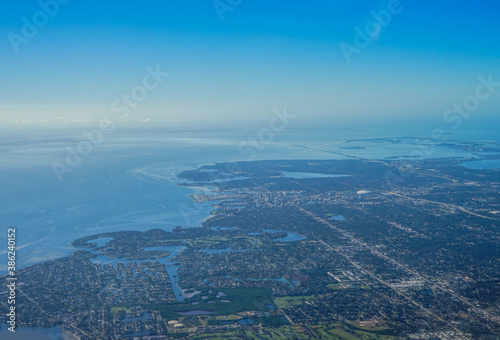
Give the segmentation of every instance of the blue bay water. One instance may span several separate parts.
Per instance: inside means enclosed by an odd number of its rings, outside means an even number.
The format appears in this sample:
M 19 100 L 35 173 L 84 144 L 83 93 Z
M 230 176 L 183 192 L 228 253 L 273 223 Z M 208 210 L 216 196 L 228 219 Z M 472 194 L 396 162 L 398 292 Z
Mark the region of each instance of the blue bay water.
M 463 166 L 470 169 L 500 169 L 500 160 L 498 159 L 491 159 L 493 160 L 489 160 L 471 161 L 462 163 Z
M 101 146 L 96 147 L 71 173 L 64 174 L 63 181 L 59 182 L 52 168 L 53 161 L 65 164 L 66 148 L 75 148 L 82 135 L 41 137 L 21 136 L 9 136 L 0 141 L 1 148 L 0 179 L 0 219 L 4 232 L 0 232 L 0 244 L 7 244 L 7 227 L 16 226 L 18 268 L 67 255 L 74 251 L 71 242 L 78 238 L 94 234 L 122 230 L 145 230 L 155 228 L 171 229 L 176 226 L 195 227 L 213 210 L 209 203 L 193 203 L 188 194 L 208 192 L 200 188 L 196 189 L 180 186 L 177 174 L 187 169 L 195 169 L 201 165 L 227 161 L 250 160 L 238 152 L 238 147 L 246 134 L 231 139 L 225 134 L 208 138 L 196 133 L 131 134 L 109 135 Z M 259 151 L 256 159 L 289 158 L 305 157 L 285 145 L 271 144 Z M 308 155 L 314 158 L 331 158 L 327 153 L 309 151 Z M 0 261 L 0 274 L 6 273 L 6 263 Z M 0 250 L 0 255 L 7 253 L 5 248 Z
M 207 192 L 200 188 L 188 188 L 177 185 L 181 181 L 176 176 L 182 171 L 217 162 L 275 159 L 346 159 L 340 153 L 377 159 L 410 155 L 416 145 L 383 143 L 363 140 L 346 143 L 346 140 L 409 136 L 429 137 L 430 133 L 426 131 L 397 132 L 374 130 L 289 130 L 275 135 L 272 142 L 259 144 L 259 148 L 252 148 L 250 144 L 240 144 L 254 139 L 258 131 L 159 131 L 123 132 L 106 136 L 104 143 L 93 150 L 73 172 L 64 175 L 64 181 L 58 182 L 51 165 L 55 161 L 65 164 L 66 147 L 74 148 L 83 137 L 81 133 L 13 135 L 3 134 L 0 138 L 0 244 L 7 244 L 7 227 L 16 226 L 18 269 L 48 260 L 69 255 L 75 250 L 70 243 L 78 238 L 99 233 L 124 230 L 144 230 L 155 228 L 170 230 L 175 226 L 192 227 L 200 226 L 203 219 L 210 215 L 211 203 L 193 203 L 188 194 Z M 439 146 L 429 157 L 472 157 L 470 153 Z M 483 131 L 462 131 L 463 139 L 499 141 L 498 133 L 493 132 L 486 135 Z M 6 261 L 0 261 L 0 275 L 6 272 Z M 0 257 L 6 258 L 6 247 L 0 247 Z M 0 334 L 5 336 L 5 329 Z
M 59 327 L 47 328 L 17 328 L 15 333 L 7 330 L 8 326 L 7 324 L 2 324 L 0 330 L 0 338 L 3 340 L 52 340 L 56 339 L 61 340 L 75 340 L 70 334 L 62 333 Z
M 354 130 L 290 130 L 276 135 L 272 143 L 262 143 L 258 150 L 247 145 L 241 149 L 241 143 L 255 136 L 256 132 L 212 131 L 199 131 L 189 132 L 177 131 L 116 133 L 106 137 L 104 143 L 93 150 L 72 173 L 65 173 L 63 182 L 58 182 L 51 165 L 55 160 L 64 164 L 67 147 L 75 147 L 83 136 L 80 132 L 73 135 L 66 134 L 7 136 L 0 137 L 0 220 L 4 232 L 0 232 L 0 244 L 6 244 L 6 231 L 9 226 L 16 226 L 18 266 L 22 267 L 70 254 L 74 250 L 70 244 L 74 239 L 97 233 L 122 230 L 145 230 L 153 228 L 171 229 L 175 226 L 196 227 L 213 209 L 209 203 L 193 203 L 188 194 L 208 192 L 200 188 L 196 189 L 179 186 L 180 180 L 176 177 L 181 171 L 216 162 L 268 159 L 346 159 L 342 155 L 325 152 L 330 151 L 377 159 L 408 155 L 415 149 L 415 145 L 376 143 L 372 141 L 356 141 L 356 145 L 363 145 L 364 149 L 344 149 L 347 140 L 390 137 L 395 137 L 392 131 Z M 470 153 L 438 147 L 431 157 L 471 157 Z M 465 135 L 472 140 L 493 140 L 495 135 L 487 136 L 483 133 Z M 426 132 L 409 131 L 404 133 L 399 132 L 398 136 L 425 136 Z M 0 273 L 5 273 L 6 263 L 0 262 Z M 5 249 L 0 249 L 0 255 L 5 253 Z M 255 151 L 255 157 L 251 154 L 247 151 Z

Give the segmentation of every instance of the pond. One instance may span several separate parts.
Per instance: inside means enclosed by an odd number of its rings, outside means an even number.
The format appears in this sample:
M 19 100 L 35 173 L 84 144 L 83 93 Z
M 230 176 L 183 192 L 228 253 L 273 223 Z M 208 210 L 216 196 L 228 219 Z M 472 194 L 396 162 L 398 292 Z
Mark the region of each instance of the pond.
M 282 231 L 270 229 L 264 229 L 265 232 L 276 233 L 283 232 L 287 233 L 287 236 L 280 238 L 275 239 L 272 241 L 279 242 L 291 242 L 298 241 L 306 239 L 307 238 L 299 234 L 287 231 Z
M 194 311 L 182 312 L 178 313 L 181 314 L 183 316 L 192 316 L 205 315 L 216 314 L 215 312 L 202 310 L 192 310 Z
M 330 219 L 337 221 L 345 221 L 345 217 L 344 219 L 343 215 L 334 215 L 336 216 L 331 216 Z

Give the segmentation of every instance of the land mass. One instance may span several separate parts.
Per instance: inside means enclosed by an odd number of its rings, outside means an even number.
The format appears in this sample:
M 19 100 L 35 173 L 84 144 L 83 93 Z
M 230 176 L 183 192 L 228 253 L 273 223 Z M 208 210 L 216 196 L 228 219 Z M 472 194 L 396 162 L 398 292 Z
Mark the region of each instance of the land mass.
M 118 339 L 123 337 L 213 339 L 492 339 L 500 336 L 500 240 L 498 230 L 500 203 L 498 196 L 500 186 L 498 170 L 473 170 L 463 167 L 459 159 L 399 160 L 357 159 L 346 160 L 291 160 L 218 163 L 178 174 L 185 186 L 213 186 L 215 195 L 193 195 L 193 210 L 201 202 L 218 202 L 211 218 L 205 220 L 200 228 L 175 228 L 171 232 L 160 229 L 138 232 L 128 231 L 98 234 L 74 241 L 73 245 L 79 249 L 70 256 L 29 267 L 18 272 L 18 320 L 23 326 L 37 327 L 59 326 L 81 339 Z M 8 306 L 1 300 L 0 311 L 5 316 Z

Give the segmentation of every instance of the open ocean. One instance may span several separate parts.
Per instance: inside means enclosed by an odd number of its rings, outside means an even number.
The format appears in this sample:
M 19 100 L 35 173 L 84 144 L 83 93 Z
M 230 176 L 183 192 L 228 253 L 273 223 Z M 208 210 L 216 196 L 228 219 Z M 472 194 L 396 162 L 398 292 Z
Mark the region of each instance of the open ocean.
M 346 157 L 306 147 L 377 159 L 410 155 L 416 145 L 362 141 L 345 144 L 345 140 L 410 136 L 428 139 L 432 130 L 399 132 L 376 130 L 289 130 L 275 134 L 273 138 L 260 142 L 256 131 L 251 132 L 214 130 L 184 131 L 162 130 L 146 131 L 142 130 L 109 134 L 71 173 L 65 174 L 61 183 L 50 165 L 55 161 L 65 163 L 66 147 L 75 148 L 84 137 L 81 133 L 13 135 L 3 134 L 0 138 L 0 244 L 5 245 L 0 248 L 0 274 L 6 274 L 7 265 L 7 228 L 16 226 L 17 249 L 16 253 L 18 269 L 41 262 L 69 255 L 75 250 L 70 243 L 77 238 L 98 233 L 123 230 L 145 230 L 155 228 L 171 229 L 176 226 L 197 227 L 212 209 L 209 203 L 193 203 L 188 195 L 199 191 L 177 185 L 181 181 L 176 176 L 182 171 L 217 162 L 274 159 L 341 159 Z M 462 131 L 453 139 L 500 141 L 499 132 Z M 430 157 L 472 157 L 470 153 L 439 146 Z M 58 330 L 18 330 L 14 339 L 28 338 L 36 331 L 36 338 L 44 339 Z M 6 329 L 2 328 L 0 338 L 10 339 Z M 249 144 L 249 138 L 258 141 Z

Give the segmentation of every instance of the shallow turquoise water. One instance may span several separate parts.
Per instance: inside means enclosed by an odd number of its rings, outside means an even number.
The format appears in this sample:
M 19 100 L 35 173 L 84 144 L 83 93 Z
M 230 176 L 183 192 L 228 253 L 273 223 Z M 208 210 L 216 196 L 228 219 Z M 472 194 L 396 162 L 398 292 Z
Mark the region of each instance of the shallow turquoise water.
M 254 158 L 240 152 L 239 147 L 248 140 L 250 133 L 229 131 L 166 131 L 117 133 L 106 137 L 103 144 L 95 148 L 74 171 L 64 176 L 64 181 L 59 183 L 50 164 L 55 161 L 64 163 L 67 152 L 65 148 L 74 148 L 83 137 L 80 133 L 66 134 L 13 135 L 0 137 L 0 219 L 5 230 L 10 226 L 17 226 L 18 268 L 70 254 L 74 249 L 70 244 L 74 239 L 98 233 L 123 230 L 144 230 L 155 228 L 170 230 L 175 226 L 196 227 L 213 209 L 209 203 L 193 203 L 188 195 L 194 193 L 209 193 L 208 189 L 183 187 L 178 185 L 177 174 L 184 170 L 215 162 L 270 159 L 343 159 L 347 157 L 324 151 L 345 152 L 362 157 L 381 158 L 408 155 L 416 145 L 375 143 L 363 139 L 394 136 L 392 131 L 360 130 L 290 130 L 276 135 L 273 142 L 261 145 Z M 450 156 L 465 157 L 468 153 L 443 147 L 433 152 L 432 157 Z M 471 139 L 493 139 L 489 136 L 471 133 L 465 135 Z M 364 145 L 366 149 L 341 149 L 353 143 L 357 145 Z M 423 132 L 398 132 L 398 135 L 427 135 Z M 0 232 L 0 244 L 6 243 L 6 232 Z M 7 264 L 0 262 L 0 273 L 5 273 Z M 361 140 L 349 144 L 344 142 L 356 138 Z M 0 256 L 6 251 L 0 248 Z
M 485 160 L 475 161 L 465 162 L 461 164 L 463 166 L 470 169 L 500 169 L 500 161 L 499 159 L 496 159 L 492 160 Z
M 68 255 L 75 251 L 70 242 L 78 238 L 98 233 L 123 230 L 144 230 L 155 228 L 170 230 L 176 226 L 197 227 L 213 208 L 209 203 L 193 203 L 188 195 L 194 193 L 208 193 L 202 188 L 187 188 L 178 185 L 177 174 L 184 170 L 216 162 L 274 159 L 344 159 L 349 157 L 337 153 L 377 159 L 392 157 L 406 157 L 419 146 L 401 143 L 393 144 L 362 140 L 368 138 L 395 137 L 395 132 L 388 130 L 289 130 L 276 135 L 272 142 L 262 144 L 252 157 L 247 153 L 242 153 L 240 148 L 256 131 L 159 131 L 123 132 L 107 136 L 102 145 L 94 148 L 93 152 L 84 157 L 81 164 L 59 182 L 50 165 L 55 161 L 64 163 L 68 148 L 74 148 L 83 137 L 80 132 L 66 133 L 11 135 L 3 134 L 0 139 L 0 220 L 4 231 L 0 230 L 0 244 L 6 244 L 8 226 L 17 226 L 17 264 L 19 268 Z M 428 157 L 471 157 L 472 153 L 438 146 Z M 471 140 L 499 140 L 497 131 L 487 135 L 482 131 L 460 131 L 460 137 Z M 398 131 L 397 136 L 418 136 L 425 140 L 430 131 Z M 26 338 L 43 338 L 44 335 L 28 335 L 40 330 L 26 330 Z M 6 272 L 6 261 L 0 263 L 0 275 Z M 2 328 L 0 335 L 1 339 L 9 339 L 6 330 Z M 0 248 L 0 257 L 7 252 Z M 360 139 L 346 144 L 345 140 Z M 485 160 L 480 166 L 490 166 Z M 20 331 L 15 339 L 22 339 Z M 359 148 L 345 149 L 346 145 Z M 477 166 L 471 162 L 465 166 Z

